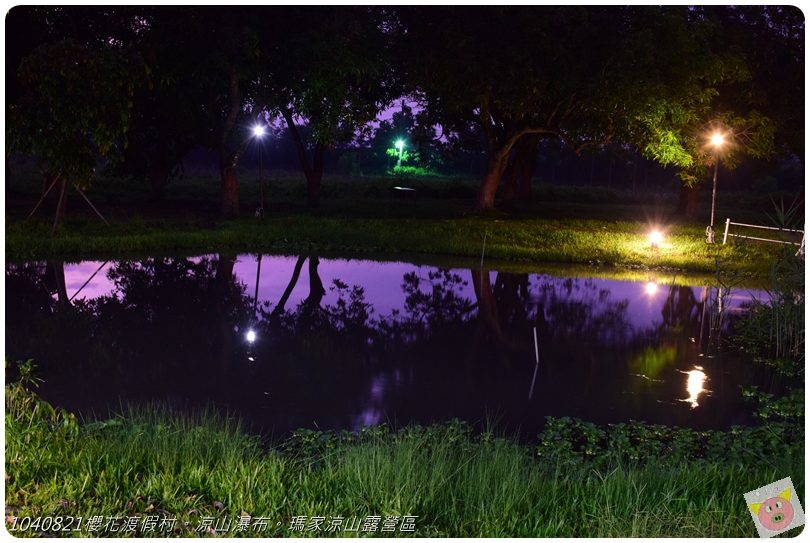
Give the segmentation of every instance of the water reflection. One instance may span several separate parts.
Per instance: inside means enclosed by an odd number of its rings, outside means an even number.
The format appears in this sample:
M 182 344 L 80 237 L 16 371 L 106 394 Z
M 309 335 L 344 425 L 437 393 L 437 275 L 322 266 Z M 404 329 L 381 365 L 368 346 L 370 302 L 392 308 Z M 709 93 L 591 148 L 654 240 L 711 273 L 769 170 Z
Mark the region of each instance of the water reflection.
M 9 360 L 35 358 L 45 379 L 40 391 L 48 400 L 77 411 L 101 414 L 125 402 L 166 401 L 180 409 L 211 403 L 239 414 L 257 431 L 280 434 L 297 427 L 352 428 L 382 422 L 427 422 L 457 417 L 478 422 L 492 415 L 530 436 L 540 429 L 546 416 L 575 416 L 598 422 L 617 422 L 631 419 L 704 428 L 747 422 L 751 417 L 739 394 L 739 385 L 777 386 L 769 376 L 720 348 L 715 338 L 733 324 L 734 313 L 724 320 L 715 318 L 720 301 L 706 289 L 655 283 L 657 292 L 649 295 L 645 283 L 471 269 L 446 269 L 395 262 L 323 260 L 313 254 L 294 257 L 221 254 L 190 258 L 164 258 L 70 265 L 58 261 L 7 266 L 7 356 Z M 746 296 L 737 291 L 725 301 L 726 307 L 740 307 Z M 687 374 L 687 400 L 683 400 L 683 374 Z M 715 391 L 707 396 L 704 386 L 710 380 Z M 705 353 L 701 367 L 692 363 Z
M 699 406 L 698 400 L 699 394 L 711 392 L 704 388 L 707 377 L 701 366 L 695 366 L 692 370 L 685 372 L 687 375 L 686 389 L 689 397 L 681 401 L 688 402 L 693 409 Z

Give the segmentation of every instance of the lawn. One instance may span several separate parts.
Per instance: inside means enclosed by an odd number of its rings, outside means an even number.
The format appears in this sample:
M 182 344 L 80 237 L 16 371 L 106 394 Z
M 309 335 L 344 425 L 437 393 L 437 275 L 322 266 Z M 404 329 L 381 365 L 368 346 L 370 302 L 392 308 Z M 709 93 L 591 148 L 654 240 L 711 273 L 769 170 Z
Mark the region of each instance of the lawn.
M 765 278 L 778 247 L 747 243 L 706 245 L 703 223 L 668 219 L 674 206 L 673 198 L 655 194 L 630 194 L 599 188 L 569 188 L 538 185 L 534 201 L 499 212 L 476 214 L 470 208 L 476 183 L 463 180 L 334 179 L 325 184 L 322 208 L 311 212 L 296 202 L 303 201 L 303 184 L 290 176 L 269 179 L 266 219 L 253 218 L 249 202 L 258 202 L 257 188 L 243 180 L 242 200 L 245 218 L 224 220 L 217 216 L 216 178 L 206 176 L 171 184 L 164 203 L 149 203 L 147 187 L 117 180 L 99 183 L 93 197 L 112 223 L 104 226 L 74 194 L 67 222 L 56 235 L 51 235 L 51 222 L 44 211 L 27 220 L 25 210 L 34 207 L 38 188 L 34 182 L 12 184 L 13 203 L 6 211 L 6 258 L 14 260 L 52 258 L 74 259 L 100 257 L 111 258 L 136 254 L 202 253 L 226 251 L 295 254 L 311 252 L 349 256 L 440 260 L 450 258 L 480 261 L 482 252 L 491 267 L 552 263 L 584 265 L 593 269 L 673 271 L 714 274 L 719 263 L 724 271 Z M 667 233 L 662 247 L 651 247 L 647 235 L 655 227 Z M 416 193 L 401 193 L 393 188 L 398 183 L 416 188 Z M 739 216 L 756 215 L 750 208 Z

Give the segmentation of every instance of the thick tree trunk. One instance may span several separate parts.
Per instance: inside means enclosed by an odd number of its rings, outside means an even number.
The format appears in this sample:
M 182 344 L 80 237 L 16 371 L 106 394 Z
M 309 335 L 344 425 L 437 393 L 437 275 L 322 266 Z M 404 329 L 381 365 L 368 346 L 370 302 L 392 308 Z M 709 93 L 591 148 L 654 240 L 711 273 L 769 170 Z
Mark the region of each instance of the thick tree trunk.
M 159 160 L 148 169 L 148 176 L 151 187 L 151 192 L 150 201 L 162 201 L 165 196 L 165 191 L 172 168 L 171 165 L 164 161 Z
M 57 297 L 58 307 L 64 308 L 70 305 L 67 293 L 66 284 L 66 280 L 64 270 L 64 262 L 60 261 L 47 261 L 46 268 L 49 272 L 57 293 Z
M 319 261 L 318 257 L 310 256 L 308 269 L 309 273 L 310 293 L 305 303 L 310 307 L 319 307 L 322 300 L 326 292 L 318 271 Z
M 500 344 L 512 350 L 522 350 L 526 347 L 507 337 L 502 327 L 497 303 L 489 276 L 489 270 L 483 268 L 478 270 L 470 269 L 475 294 L 478 304 L 479 333 L 487 333 Z M 502 360 L 508 362 L 507 358 L 503 355 Z
M 237 169 L 240 156 L 247 144 L 245 141 L 234 151 L 229 151 L 228 141 L 236 125 L 236 121 L 241 109 L 241 96 L 239 86 L 239 80 L 235 68 L 230 73 L 229 94 L 229 109 L 220 136 L 219 148 L 220 154 L 221 196 L 221 212 L 223 216 L 232 218 L 239 216 L 239 190 Z
M 295 145 L 300 164 L 304 173 L 307 184 L 307 202 L 309 207 L 317 207 L 319 204 L 321 186 L 324 164 L 325 145 L 321 142 L 317 142 L 314 149 L 312 165 L 310 164 L 305 143 L 294 121 L 291 110 L 285 108 L 281 110 L 289 129 L 289 133 Z
M 699 201 L 700 185 L 697 184 L 690 187 L 684 186 L 682 184 L 678 204 L 675 214 L 689 218 L 696 218 L 697 214 Z
M 221 168 L 221 212 L 224 217 L 234 218 L 239 216 L 239 188 L 237 172 L 237 167 L 232 163 L 228 163 Z
M 507 163 L 508 153 L 508 149 L 493 153 L 491 153 L 486 173 L 479 188 L 476 204 L 476 209 L 481 210 L 490 210 L 494 209 L 495 198 L 496 192 Z
M 537 145 L 539 141 L 539 134 L 528 134 L 523 136 L 513 145 L 508 166 L 505 168 L 502 194 L 503 200 L 512 205 L 518 195 L 522 200 L 527 190 L 527 183 L 529 197 L 531 192 L 531 178 L 536 162 Z

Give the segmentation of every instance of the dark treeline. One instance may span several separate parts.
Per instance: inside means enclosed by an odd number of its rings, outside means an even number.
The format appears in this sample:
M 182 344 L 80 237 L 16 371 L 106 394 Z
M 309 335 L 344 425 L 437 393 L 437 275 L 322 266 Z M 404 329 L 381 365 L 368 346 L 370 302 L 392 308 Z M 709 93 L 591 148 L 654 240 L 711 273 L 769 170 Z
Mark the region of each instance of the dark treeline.
M 297 167 L 304 175 L 308 205 L 318 206 L 324 171 L 358 175 L 383 172 L 430 173 L 480 176 L 475 207 L 490 210 L 498 198 L 506 202 L 531 198 L 531 177 L 540 172 L 544 180 L 604 185 L 646 183 L 648 166 L 655 166 L 659 178 L 678 179 L 682 186 L 681 212 L 694 214 L 698 192 L 719 159 L 725 169 L 743 164 L 757 180 L 803 162 L 804 18 L 798 8 L 779 6 L 564 6 L 435 7 L 317 6 L 160 7 L 156 6 L 72 7 L 23 6 L 12 9 L 6 17 L 7 152 L 36 156 L 43 178 L 43 189 L 90 185 L 99 163 L 122 175 L 148 180 L 158 199 L 188 153 L 202 148 L 215 155 L 221 183 L 221 213 L 227 217 L 239 214 L 239 165 L 244 160 L 256 161 L 256 125 L 266 127 L 262 152 L 280 168 Z M 712 132 L 726 136 L 722 149 L 708 145 Z

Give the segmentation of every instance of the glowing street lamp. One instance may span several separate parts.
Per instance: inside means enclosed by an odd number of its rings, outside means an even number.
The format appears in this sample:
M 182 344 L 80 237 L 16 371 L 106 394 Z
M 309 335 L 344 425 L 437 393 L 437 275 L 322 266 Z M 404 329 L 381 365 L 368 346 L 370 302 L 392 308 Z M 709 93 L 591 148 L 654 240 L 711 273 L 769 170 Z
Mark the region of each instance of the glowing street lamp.
M 710 137 L 709 141 L 715 150 L 715 169 L 713 177 L 712 202 L 711 207 L 710 223 L 706 230 L 706 241 L 711 244 L 714 243 L 714 230 L 713 232 L 715 209 L 716 189 L 718 170 L 720 158 L 720 150 L 725 143 L 725 136 L 719 132 L 715 132 Z
M 404 146 L 405 144 L 403 140 L 402 139 L 398 139 L 395 143 L 395 147 L 397 148 L 398 152 L 398 158 L 397 167 L 400 167 L 402 159 Z
M 264 207 L 263 184 L 263 175 L 262 152 L 261 140 L 259 144 L 259 152 L 260 170 L 259 177 L 260 199 L 260 205 L 257 211 L 257 217 L 264 218 Z M 260 140 L 265 135 L 265 126 L 258 124 L 252 128 L 253 137 Z
M 657 248 L 663 243 L 664 237 L 662 232 L 656 229 L 651 231 L 648 236 L 650 243 L 651 247 Z
M 256 341 L 256 332 L 251 329 L 247 331 L 246 336 L 245 336 L 247 341 L 252 344 Z

